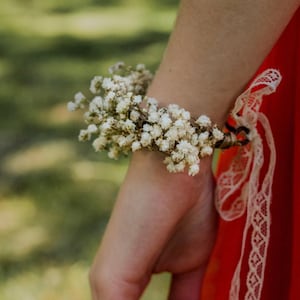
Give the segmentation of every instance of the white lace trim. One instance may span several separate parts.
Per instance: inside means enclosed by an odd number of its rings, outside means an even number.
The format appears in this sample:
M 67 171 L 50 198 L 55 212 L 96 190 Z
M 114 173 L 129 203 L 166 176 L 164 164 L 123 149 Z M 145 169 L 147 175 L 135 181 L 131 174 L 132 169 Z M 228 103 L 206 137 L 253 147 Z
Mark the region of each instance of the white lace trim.
M 246 221 L 243 234 L 241 254 L 232 279 L 230 293 L 230 300 L 238 300 L 240 289 L 240 275 L 242 263 L 244 259 L 246 242 L 250 233 L 251 249 L 248 259 L 248 272 L 246 282 L 247 291 L 244 300 L 256 300 L 260 299 L 264 280 L 264 272 L 266 264 L 267 252 L 270 236 L 270 227 L 271 223 L 270 208 L 272 193 L 272 187 L 276 158 L 276 153 L 274 141 L 270 125 L 267 118 L 263 113 L 259 111 L 264 96 L 275 92 L 282 78 L 278 70 L 268 69 L 256 78 L 245 92 L 239 96 L 232 111 L 232 115 L 238 126 L 242 125 L 248 127 L 251 132 L 251 142 L 247 146 L 241 147 L 237 155 L 233 160 L 228 170 L 222 173 L 217 180 L 216 201 L 216 206 L 221 217 L 227 221 L 235 220 L 247 211 Z M 262 126 L 270 154 L 268 165 L 268 169 L 260 185 L 260 173 L 264 162 L 263 141 L 257 130 L 258 122 Z M 241 191 L 240 195 L 233 199 L 229 198 L 240 189 Z

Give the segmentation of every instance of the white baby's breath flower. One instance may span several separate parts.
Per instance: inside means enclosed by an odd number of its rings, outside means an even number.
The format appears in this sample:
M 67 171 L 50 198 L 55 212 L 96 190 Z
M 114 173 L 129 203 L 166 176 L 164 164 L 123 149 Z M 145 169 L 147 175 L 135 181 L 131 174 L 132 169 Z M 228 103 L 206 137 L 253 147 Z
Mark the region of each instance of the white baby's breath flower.
M 132 151 L 134 152 L 140 149 L 141 149 L 141 143 L 138 141 L 134 141 L 131 146 Z
M 103 80 L 102 76 L 96 76 L 91 80 L 90 87 L 90 91 L 94 94 L 96 94 L 100 92 L 101 90 L 102 78 Z
M 89 112 L 92 113 L 98 113 L 100 112 L 99 107 L 96 103 L 92 101 L 92 102 L 89 103 Z
M 152 123 L 156 123 L 158 122 L 160 118 L 158 113 L 154 111 L 152 112 L 150 112 L 148 117 L 148 121 Z
M 92 103 L 94 103 L 98 108 L 102 109 L 103 107 L 103 100 L 101 96 L 97 96 L 93 98 L 91 102 Z
M 136 69 L 138 71 L 144 71 L 145 69 L 145 65 L 143 64 L 137 64 Z
M 160 125 L 162 129 L 167 129 L 171 126 L 172 122 L 171 118 L 170 118 L 169 114 L 166 113 L 162 114 L 162 115 L 159 121 L 159 125 Z
M 130 145 L 135 141 L 136 141 L 137 138 L 135 134 L 132 133 L 132 134 L 127 135 L 126 138 L 126 145 Z
M 199 137 L 197 133 L 195 133 L 191 135 L 191 143 L 193 146 L 197 146 L 199 143 Z
M 191 165 L 195 164 L 199 162 L 199 158 L 198 156 L 199 152 L 194 152 L 196 153 L 186 155 L 185 158 L 186 162 L 190 165 Z
M 205 115 L 201 115 L 195 122 L 197 124 L 202 127 L 206 127 L 211 126 L 211 122 L 210 118 Z
M 165 152 L 169 150 L 170 148 L 170 144 L 168 140 L 163 140 L 160 142 L 159 149 L 160 151 Z
M 164 160 L 165 161 L 163 161 L 165 165 L 166 163 L 166 167 L 168 171 L 172 173 L 176 172 L 173 160 L 172 161 L 171 157 L 167 156 Z
M 133 97 L 133 103 L 136 104 L 140 104 L 142 101 L 143 100 L 141 95 L 137 95 Z
M 202 157 L 207 156 L 208 156 L 212 155 L 213 151 L 213 148 L 209 146 L 204 146 L 201 150 L 200 152 Z
M 149 125 L 151 124 L 146 123 L 145 125 L 144 123 L 142 130 L 145 132 L 151 132 L 153 130 L 153 126 Z
M 146 147 L 150 145 L 152 141 L 151 135 L 147 132 L 143 132 L 141 135 L 141 138 L 140 143 L 144 146 L 142 147 Z
M 125 146 L 127 142 L 126 137 L 123 136 L 119 136 L 117 142 L 120 147 L 121 147 Z
M 175 163 L 171 162 L 169 163 L 168 163 L 166 167 L 167 169 L 170 173 L 176 173 L 176 169 L 174 164 Z
M 77 92 L 74 96 L 75 103 L 78 105 L 84 104 L 83 103 L 86 99 L 86 98 L 83 94 L 82 92 Z
M 198 173 L 199 173 L 200 168 L 199 164 L 194 164 L 190 166 L 189 169 L 188 173 L 190 176 L 194 176 Z
M 169 140 L 173 141 L 177 141 L 178 139 L 178 132 L 176 128 L 175 127 L 171 127 L 165 134 L 165 135 Z
M 174 119 L 178 119 L 179 118 L 181 113 L 179 105 L 175 104 L 169 104 L 168 106 L 168 110 Z
M 189 121 L 191 116 L 190 117 L 190 112 L 189 112 L 185 110 L 183 110 L 181 114 L 183 120 Z
M 107 100 L 113 100 L 114 99 L 116 95 L 115 92 L 111 91 L 109 91 L 105 97 Z
M 185 163 L 186 162 L 182 161 L 176 164 L 174 164 L 174 167 L 176 172 L 180 172 L 184 171 L 185 167 Z
M 180 153 L 176 151 L 172 151 L 171 156 L 171 157 L 173 161 L 178 163 L 179 162 L 184 159 L 184 154 L 182 153 Z
M 98 132 L 98 129 L 96 125 L 94 124 L 90 124 L 87 129 L 88 133 L 93 134 Z
M 111 129 L 112 129 L 113 123 L 114 123 L 114 119 L 112 118 L 108 118 L 106 121 L 101 124 L 101 131 L 105 132 Z
M 104 78 L 102 81 L 102 88 L 105 90 L 111 90 L 115 88 L 115 84 L 112 80 L 111 78 Z
M 128 119 L 124 122 L 124 126 L 123 124 L 125 130 L 130 132 L 134 132 L 136 126 L 132 120 Z
M 79 141 L 85 141 L 90 140 L 91 136 L 91 134 L 86 130 L 80 130 L 79 136 L 78 137 Z
M 117 105 L 116 108 L 116 112 L 119 113 L 125 113 L 129 110 L 130 104 L 130 100 L 128 98 L 124 98 L 126 99 L 122 99 Z
M 108 153 L 108 157 L 112 159 L 118 159 L 119 155 L 119 151 L 117 147 L 114 146 L 110 148 Z
M 199 142 L 203 142 L 202 143 L 208 140 L 209 134 L 209 133 L 210 132 L 206 131 L 199 134 Z
M 176 127 L 180 128 L 184 128 L 185 126 L 185 122 L 181 119 L 179 119 L 175 121 L 174 124 Z
M 125 63 L 121 61 L 118 62 L 114 64 L 115 65 L 110 66 L 108 70 L 110 74 L 116 73 L 115 72 L 120 70 L 125 67 Z
M 94 140 L 92 146 L 93 144 L 93 146 L 95 150 L 96 151 L 100 151 L 104 149 L 106 147 L 107 143 L 107 138 L 104 137 L 104 136 L 100 136 Z
M 160 126 L 156 124 L 153 125 L 153 130 L 151 132 L 152 137 L 155 139 L 161 136 L 162 132 L 162 130 Z
M 67 107 L 68 111 L 72 112 L 78 109 L 78 104 L 77 106 L 74 102 L 70 101 L 67 103 Z
M 158 102 L 155 98 L 149 97 L 147 99 L 147 104 L 150 106 L 154 105 L 152 106 L 157 106 L 158 104 Z
M 214 138 L 218 141 L 223 139 L 224 137 L 224 133 L 217 128 L 215 127 L 212 132 Z
M 138 111 L 134 110 L 133 109 L 130 113 L 130 118 L 133 122 L 137 122 L 140 116 L 140 113 Z
M 194 148 L 188 141 L 184 140 L 178 143 L 176 147 L 181 153 L 186 154 L 190 153 L 193 149 Z

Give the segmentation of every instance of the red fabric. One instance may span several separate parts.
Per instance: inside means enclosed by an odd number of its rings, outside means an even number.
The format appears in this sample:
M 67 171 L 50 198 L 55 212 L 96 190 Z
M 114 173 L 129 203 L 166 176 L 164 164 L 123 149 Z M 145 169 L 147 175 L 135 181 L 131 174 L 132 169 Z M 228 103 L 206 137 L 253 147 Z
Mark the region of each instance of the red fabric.
M 283 78 L 276 92 L 264 99 L 261 111 L 265 113 L 270 122 L 276 146 L 277 159 L 273 184 L 273 194 L 271 208 L 271 236 L 269 245 L 263 290 L 261 300 L 295 300 L 300 299 L 300 10 L 299 8 L 294 17 L 258 71 L 258 74 L 268 68 L 274 68 L 279 70 Z M 210 261 L 202 292 L 201 300 L 228 300 L 231 280 L 240 255 L 241 243 L 244 227 L 245 218 L 243 217 L 237 220 L 229 222 L 220 220 L 219 232 L 215 248 Z M 244 299 L 245 289 L 245 280 L 247 272 L 247 261 L 243 261 L 240 299 Z M 219 170 L 224 170 L 224 166 L 230 162 L 233 154 L 229 151 L 225 151 L 221 156 Z M 247 254 L 251 250 L 248 245 Z

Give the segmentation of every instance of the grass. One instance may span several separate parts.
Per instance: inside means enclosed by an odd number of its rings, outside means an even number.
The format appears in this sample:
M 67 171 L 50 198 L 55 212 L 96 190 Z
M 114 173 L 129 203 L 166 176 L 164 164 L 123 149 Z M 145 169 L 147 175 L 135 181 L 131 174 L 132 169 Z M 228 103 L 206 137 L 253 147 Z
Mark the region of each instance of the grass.
M 87 273 L 110 214 L 118 189 L 126 171 L 127 159 L 112 163 L 104 155 L 95 154 L 89 144 L 79 144 L 75 139 L 82 124 L 78 115 L 66 112 L 65 103 L 79 90 L 86 92 L 89 81 L 95 74 L 104 73 L 109 65 L 119 60 L 123 60 L 130 64 L 145 62 L 153 71 L 157 67 L 174 20 L 177 1 L 109 0 L 1 0 L 0 7 L 0 197 L 0 300 L 90 299 Z M 166 298 L 169 277 L 165 274 L 155 277 L 144 296 L 144 300 L 161 300 Z

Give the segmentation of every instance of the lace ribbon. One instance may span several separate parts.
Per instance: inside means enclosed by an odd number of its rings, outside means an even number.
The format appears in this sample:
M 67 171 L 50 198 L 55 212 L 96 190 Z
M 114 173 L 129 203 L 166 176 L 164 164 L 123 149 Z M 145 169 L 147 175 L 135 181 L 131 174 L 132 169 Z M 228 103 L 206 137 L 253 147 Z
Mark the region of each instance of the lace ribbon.
M 249 128 L 251 132 L 251 141 L 248 145 L 241 147 L 229 167 L 225 172 L 221 173 L 217 180 L 216 201 L 216 206 L 221 217 L 227 221 L 232 221 L 247 213 L 242 242 L 241 254 L 232 279 L 230 293 L 230 300 L 238 300 L 240 289 L 240 276 L 242 263 L 244 259 L 246 244 L 250 239 L 251 245 L 251 250 L 248 259 L 248 266 L 249 268 L 246 281 L 247 289 L 244 300 L 253 300 L 260 299 L 264 280 L 264 272 L 266 264 L 267 252 L 270 236 L 270 227 L 271 223 L 270 208 L 272 193 L 272 187 L 276 158 L 276 151 L 271 129 L 268 119 L 263 113 L 259 111 L 264 95 L 268 95 L 275 92 L 282 78 L 278 70 L 268 69 L 258 76 L 244 93 L 239 96 L 231 115 L 238 126 L 245 126 Z M 264 130 L 265 139 L 270 152 L 267 171 L 263 179 L 260 178 L 262 167 L 264 163 L 264 157 L 263 140 L 257 129 L 258 122 Z M 240 195 L 235 196 L 240 189 Z

